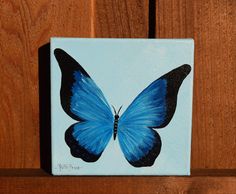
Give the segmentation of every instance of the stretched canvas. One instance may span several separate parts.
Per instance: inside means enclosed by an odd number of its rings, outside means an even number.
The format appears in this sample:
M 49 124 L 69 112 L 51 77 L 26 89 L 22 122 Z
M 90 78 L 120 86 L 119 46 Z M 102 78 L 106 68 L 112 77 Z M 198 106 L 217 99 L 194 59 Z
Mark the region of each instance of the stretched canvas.
M 51 101 L 52 155 L 52 175 L 190 175 L 190 170 L 192 103 L 193 77 L 193 57 L 194 45 L 192 39 L 97 39 L 75 38 L 51 38 Z

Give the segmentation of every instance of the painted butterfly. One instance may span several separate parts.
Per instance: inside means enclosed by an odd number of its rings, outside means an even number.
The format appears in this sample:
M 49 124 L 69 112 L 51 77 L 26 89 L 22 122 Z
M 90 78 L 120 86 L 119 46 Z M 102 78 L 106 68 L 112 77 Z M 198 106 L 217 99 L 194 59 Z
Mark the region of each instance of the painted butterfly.
M 72 118 L 78 121 L 67 129 L 65 133 L 65 140 L 70 149 L 72 156 L 82 159 L 87 162 L 94 162 L 98 160 L 108 143 L 113 134 L 114 141 L 118 137 L 120 147 L 126 159 L 132 166 L 137 167 L 152 166 L 160 152 L 162 145 L 160 135 L 152 128 L 162 128 L 168 125 L 172 118 L 176 108 L 178 91 L 183 81 L 191 70 L 191 66 L 185 64 L 169 72 L 153 82 L 140 93 L 128 107 L 120 117 L 119 112 L 121 108 L 117 111 L 113 107 L 114 111 L 114 116 L 111 107 L 108 103 L 102 92 L 86 71 L 82 67 L 79 63 L 63 50 L 56 48 L 54 53 L 60 67 L 62 74 L 60 96 L 62 108 Z

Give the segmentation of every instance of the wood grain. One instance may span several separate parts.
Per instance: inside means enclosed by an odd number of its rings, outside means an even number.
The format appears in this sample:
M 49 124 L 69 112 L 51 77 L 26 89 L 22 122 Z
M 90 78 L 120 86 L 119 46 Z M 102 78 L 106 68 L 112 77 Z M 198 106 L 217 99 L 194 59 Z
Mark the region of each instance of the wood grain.
M 94 4 L 94 36 L 98 38 L 98 37 L 107 38 L 148 38 L 148 0 L 96 0 Z
M 0 167 L 6 170 L 0 170 L 0 193 L 128 193 L 214 193 L 236 193 L 236 181 L 235 170 L 229 170 L 236 168 L 236 106 L 236 90 L 235 83 L 236 63 L 235 32 L 236 20 L 236 0 L 158 0 L 154 1 L 150 0 L 68 0 L 58 1 L 42 0 L 38 1 L 24 0 L 11 1 L 5 0 L 0 0 L 0 94 Z M 192 168 L 193 177 L 52 177 L 37 169 L 40 168 L 39 135 L 39 79 L 44 79 L 38 76 L 38 48 L 49 42 L 49 38 L 54 36 L 69 37 L 82 37 L 147 38 L 152 26 L 156 26 L 156 37 L 161 38 L 194 38 L 196 43 L 193 125 Z M 148 16 L 154 15 L 148 10 L 156 10 L 151 24 Z M 204 170 L 213 167 L 217 170 Z M 12 170 L 15 168 L 21 168 L 21 170 Z M 36 168 L 32 171 L 26 168 Z
M 39 1 L 9 1 L 1 0 L 0 13 L 0 63 L 1 67 L 0 74 L 0 99 L 1 97 L 0 106 L 0 168 L 39 168 L 39 116 L 38 59 L 38 48 L 48 42 L 50 37 L 55 36 L 90 37 L 91 33 L 91 23 L 84 21 L 89 21 L 91 14 L 90 2 L 86 1 L 78 1 L 74 0 L 56 2 L 58 1 L 41 0 Z
M 236 76 L 236 33 L 235 29 L 236 23 L 236 14 L 235 10 L 236 6 L 236 1 L 232 0 L 227 0 L 211 1 L 202 0 L 194 2 L 194 28 L 195 50 L 195 75 L 194 100 L 192 145 L 192 168 L 221 168 L 236 169 L 236 89 L 235 84 Z
M 121 194 L 125 193 L 129 194 L 133 193 L 138 194 L 164 194 L 190 193 L 193 194 L 209 194 L 236 193 L 236 177 L 220 176 L 203 176 L 181 177 L 106 177 L 52 177 L 42 172 L 34 172 L 37 170 L 27 170 L 26 174 L 21 175 L 17 172 L 14 173 L 18 176 L 0 176 L 0 193 L 49 193 L 92 193 L 97 194 L 106 193 Z
M 0 13 L 0 91 L 0 108 L 0 168 L 40 168 L 39 141 L 39 105 L 38 48 L 47 43 L 52 36 L 73 37 L 120 37 L 147 38 L 150 29 L 148 16 L 150 5 L 148 0 L 114 0 L 93 0 L 85 1 L 81 0 L 57 1 L 42 0 L 38 1 L 23 0 L 13 1 L 1 0 Z M 182 0 L 159 0 L 155 2 L 156 10 L 156 36 L 160 38 L 194 38 L 196 46 L 195 53 L 195 73 L 194 96 L 193 127 L 192 168 L 236 169 L 236 164 L 236 110 L 236 98 L 235 75 L 236 71 L 235 24 L 236 13 L 235 12 L 236 4 L 235 0 L 196 0 L 192 1 Z
M 69 37 L 147 37 L 148 29 L 148 1 L 93 1 L 73 0 L 56 2 L 47 0 L 35 1 L 26 0 L 28 1 L 1 1 L 0 16 L 0 24 L 1 28 L 0 32 L 1 70 L 1 86 L 0 119 L 0 168 L 40 168 L 39 160 L 39 108 L 38 67 L 38 48 L 48 42 L 50 37 L 56 36 Z
M 194 0 L 192 1 L 180 0 L 156 0 L 156 38 L 193 38 L 194 32 L 193 24 L 194 22 Z
M 236 63 L 236 35 L 235 30 L 236 22 L 235 17 L 236 1 L 232 0 L 196 0 L 192 1 L 178 0 L 161 0 L 156 2 L 156 36 L 160 38 L 194 38 L 195 42 L 195 59 L 194 82 L 193 116 L 192 151 L 191 169 L 200 168 L 236 169 L 236 164 L 236 89 L 235 85 Z

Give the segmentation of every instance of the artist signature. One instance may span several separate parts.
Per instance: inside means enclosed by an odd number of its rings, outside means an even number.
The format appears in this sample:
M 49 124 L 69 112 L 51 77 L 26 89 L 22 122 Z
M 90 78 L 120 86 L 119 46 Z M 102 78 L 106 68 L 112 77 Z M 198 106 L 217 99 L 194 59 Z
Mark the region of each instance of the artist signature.
M 80 166 L 76 166 L 71 164 L 66 164 L 60 163 L 58 164 L 58 168 L 60 171 L 67 170 L 79 170 L 82 168 Z

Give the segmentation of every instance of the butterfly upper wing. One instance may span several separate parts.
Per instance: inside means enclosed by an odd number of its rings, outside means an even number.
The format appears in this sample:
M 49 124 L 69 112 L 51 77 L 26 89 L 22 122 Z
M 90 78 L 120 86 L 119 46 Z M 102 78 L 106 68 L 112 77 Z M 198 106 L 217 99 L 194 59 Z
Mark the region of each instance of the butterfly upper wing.
M 60 49 L 55 49 L 54 53 L 56 58 L 58 62 L 62 73 L 61 88 L 60 93 L 61 103 L 62 107 L 67 114 L 74 119 L 80 122 L 73 125 L 69 127 L 65 134 L 65 140 L 67 144 L 71 148 L 71 153 L 74 157 L 78 157 L 88 162 L 92 162 L 97 160 L 100 156 L 105 148 L 111 137 L 113 132 L 113 116 L 111 109 L 102 92 L 84 69 L 80 65 L 80 64 L 64 51 Z
M 159 154 L 161 149 L 161 141 L 160 137 L 157 132 L 151 128 L 160 128 L 165 127 L 169 123 L 173 116 L 176 108 L 178 90 L 186 76 L 190 73 L 191 69 L 190 65 L 183 65 L 166 74 L 161 77 L 153 82 L 139 94 L 122 115 L 119 120 L 118 131 L 118 137 L 121 148 L 126 158 L 130 164 L 136 167 L 149 166 L 153 165 L 155 160 Z

